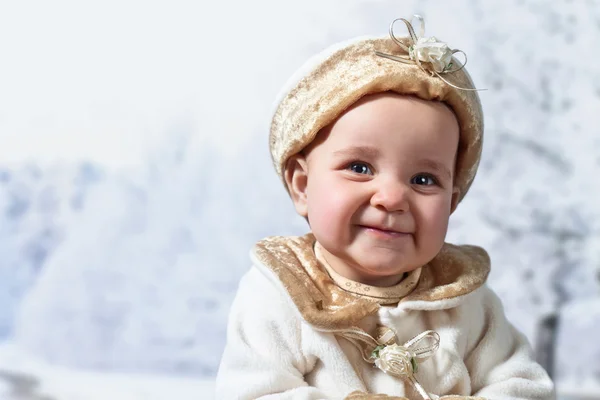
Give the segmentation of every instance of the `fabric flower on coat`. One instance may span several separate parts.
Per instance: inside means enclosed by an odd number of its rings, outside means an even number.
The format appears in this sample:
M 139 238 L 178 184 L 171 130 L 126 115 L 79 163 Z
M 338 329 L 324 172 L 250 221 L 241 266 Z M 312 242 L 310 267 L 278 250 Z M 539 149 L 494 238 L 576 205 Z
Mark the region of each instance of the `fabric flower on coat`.
M 417 364 L 411 351 L 405 347 L 397 344 L 385 346 L 381 349 L 377 350 L 375 361 L 376 366 L 383 371 L 397 377 L 406 378 L 410 378 L 417 369 Z

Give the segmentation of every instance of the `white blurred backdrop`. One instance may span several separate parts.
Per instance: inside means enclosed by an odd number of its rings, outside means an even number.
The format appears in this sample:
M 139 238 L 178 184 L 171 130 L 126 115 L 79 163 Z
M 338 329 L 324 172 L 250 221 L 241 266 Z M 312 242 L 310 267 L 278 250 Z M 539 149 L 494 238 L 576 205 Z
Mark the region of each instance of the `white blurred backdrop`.
M 0 342 L 0 399 L 13 397 L 19 381 L 28 393 L 42 391 L 58 400 L 107 398 L 97 387 L 112 387 L 111 398 L 135 399 L 143 388 L 154 387 L 144 398 L 170 398 L 178 386 L 178 398 L 211 398 L 210 388 L 224 344 L 227 313 L 241 275 L 250 267 L 248 253 L 254 242 L 267 235 L 303 234 L 308 228 L 295 213 L 271 166 L 267 138 L 272 101 L 285 80 L 310 55 L 335 42 L 363 34 L 385 35 L 392 19 L 419 13 L 425 17 L 427 35 L 434 35 L 469 55 L 468 69 L 481 93 L 486 119 L 484 157 L 475 184 L 452 218 L 448 241 L 481 245 L 491 253 L 493 266 L 490 283 L 503 300 L 509 319 L 537 345 L 542 320 L 552 314 L 557 319 L 553 374 L 564 387 L 590 388 L 587 393 L 600 398 L 600 346 L 594 336 L 600 327 L 600 61 L 600 0 L 456 0 L 449 2 L 414 0 L 193 1 L 189 0 L 153 1 L 129 0 L 80 1 L 0 0 Z

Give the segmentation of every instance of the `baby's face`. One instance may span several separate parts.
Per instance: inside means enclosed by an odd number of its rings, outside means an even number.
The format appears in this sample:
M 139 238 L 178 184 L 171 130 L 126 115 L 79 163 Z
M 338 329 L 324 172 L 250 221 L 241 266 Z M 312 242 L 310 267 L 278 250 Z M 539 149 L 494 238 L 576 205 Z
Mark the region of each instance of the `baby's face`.
M 434 258 L 443 245 L 450 215 L 458 194 L 453 184 L 454 167 L 459 137 L 459 126 L 453 112 L 444 104 L 388 93 L 366 96 L 342 115 L 338 120 L 323 132 L 299 159 L 297 171 L 300 175 L 291 189 L 296 208 L 301 215 L 308 217 L 312 232 L 323 248 L 325 256 L 334 269 L 348 278 L 374 285 L 394 284 L 389 279 L 422 266 Z

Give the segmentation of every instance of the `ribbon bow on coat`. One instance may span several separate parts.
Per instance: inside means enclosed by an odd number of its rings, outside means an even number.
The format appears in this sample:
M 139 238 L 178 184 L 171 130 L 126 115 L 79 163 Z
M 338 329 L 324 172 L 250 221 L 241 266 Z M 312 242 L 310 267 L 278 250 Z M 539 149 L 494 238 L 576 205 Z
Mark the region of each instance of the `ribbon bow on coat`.
M 397 378 L 409 380 L 424 400 L 432 400 L 414 375 L 418 369 L 418 365 L 433 355 L 439 347 L 440 338 L 438 333 L 431 330 L 425 331 L 401 345 L 395 344 L 395 336 L 392 330 L 386 327 L 382 333 L 377 340 L 362 330 L 350 328 L 333 332 L 348 340 L 360 350 L 364 360 L 374 365 L 387 374 Z M 371 351 L 366 350 L 361 344 L 366 344 Z

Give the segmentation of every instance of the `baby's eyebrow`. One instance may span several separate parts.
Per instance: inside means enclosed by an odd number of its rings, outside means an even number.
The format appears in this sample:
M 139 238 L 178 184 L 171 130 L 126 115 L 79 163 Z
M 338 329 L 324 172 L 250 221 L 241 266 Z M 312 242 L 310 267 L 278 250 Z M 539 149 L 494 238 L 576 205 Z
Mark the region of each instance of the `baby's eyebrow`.
M 452 179 L 452 174 L 451 172 L 446 165 L 437 161 L 430 159 L 424 159 L 419 162 L 422 166 L 430 168 L 442 174 L 446 175 L 448 179 Z
M 333 152 L 334 156 L 362 156 L 372 158 L 376 158 L 380 154 L 379 150 L 374 147 L 368 146 L 352 146 L 350 147 L 344 148 Z

